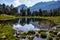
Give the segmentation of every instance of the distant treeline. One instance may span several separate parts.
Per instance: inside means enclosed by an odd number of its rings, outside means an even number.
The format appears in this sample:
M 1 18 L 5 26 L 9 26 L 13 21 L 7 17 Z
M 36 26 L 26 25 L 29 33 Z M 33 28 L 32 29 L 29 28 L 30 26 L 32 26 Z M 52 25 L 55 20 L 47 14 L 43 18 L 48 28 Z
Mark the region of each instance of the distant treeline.
M 20 14 L 18 15 L 25 16 L 60 16 L 60 7 L 55 9 L 49 10 L 51 11 L 39 9 L 39 11 L 35 11 L 31 12 L 29 7 L 28 9 L 27 7 L 27 10 L 24 10 L 23 7 L 20 11 Z
M 14 8 L 14 6 L 12 4 L 9 6 L 10 5 L 0 4 L 0 14 L 4 14 L 11 15 L 16 15 L 18 11 L 17 12 L 17 8 Z
M 19 14 L 18 11 L 17 7 L 15 7 L 11 4 L 10 6 L 4 4 L 0 4 L 0 14 L 5 14 L 10 15 L 14 15 L 19 16 L 17 15 L 22 16 L 60 16 L 60 7 L 55 9 L 49 10 L 51 11 L 39 9 L 39 11 L 35 11 L 31 12 L 30 9 L 31 8 L 27 8 L 26 10 L 23 8 L 22 7 Z

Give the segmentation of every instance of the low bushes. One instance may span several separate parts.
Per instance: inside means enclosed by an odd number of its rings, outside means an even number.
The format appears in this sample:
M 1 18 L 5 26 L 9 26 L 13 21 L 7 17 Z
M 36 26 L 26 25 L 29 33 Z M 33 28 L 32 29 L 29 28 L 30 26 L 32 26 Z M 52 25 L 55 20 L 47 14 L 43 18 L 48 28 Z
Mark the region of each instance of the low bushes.
M 36 36 L 33 35 L 32 35 L 28 36 L 28 38 L 30 40 L 34 40 L 32 39 Z
M 48 30 L 39 30 L 38 33 L 45 32 Z
M 27 35 L 27 33 L 25 32 L 21 32 L 20 35 Z
M 53 40 L 53 37 L 49 36 L 48 35 L 47 40 Z
M 35 31 L 31 30 L 32 31 L 28 31 L 27 34 L 30 35 L 34 35 L 35 33 Z
M 9 40 L 13 40 L 14 39 L 15 40 L 17 38 L 13 36 L 14 31 L 12 27 L 9 25 L 3 25 L 5 26 L 0 26 L 0 38 L 1 40 L 4 39 Z
M 56 31 L 55 30 L 54 35 L 57 35 L 58 32 Z
M 56 40 L 60 40 L 60 37 L 56 37 Z
M 54 33 L 54 31 L 52 30 L 50 30 L 49 33 Z
M 51 33 L 49 35 L 52 37 L 56 36 L 55 35 Z
M 22 35 L 19 37 L 25 39 L 27 37 L 24 35 Z
M 39 33 L 36 33 L 35 36 L 38 37 L 39 37 Z
M 40 35 L 41 33 L 40 37 L 42 38 L 46 38 L 47 36 L 46 32 L 41 32 Z
M 57 35 L 58 32 L 56 31 L 50 30 L 49 33 L 56 35 Z

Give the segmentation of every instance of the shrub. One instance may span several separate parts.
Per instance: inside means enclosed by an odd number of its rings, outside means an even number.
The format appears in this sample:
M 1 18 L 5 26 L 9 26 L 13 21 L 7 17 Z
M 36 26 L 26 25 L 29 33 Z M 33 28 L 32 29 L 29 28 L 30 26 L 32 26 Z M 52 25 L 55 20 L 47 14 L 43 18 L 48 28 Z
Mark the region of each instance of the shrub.
M 32 31 L 28 31 L 27 34 L 30 35 L 34 35 L 35 33 L 35 31 L 31 30 Z
M 33 35 L 32 35 L 28 36 L 28 38 L 30 40 L 34 40 L 32 39 L 36 36 Z
M 35 36 L 38 37 L 39 37 L 39 33 L 36 33 Z
M 49 36 L 48 35 L 47 40 L 53 40 L 53 37 Z
M 27 33 L 25 32 L 21 32 L 20 35 L 27 35 Z
M 54 35 L 57 35 L 58 32 L 56 31 L 55 30 Z
M 5 26 L 0 26 L 0 38 L 1 40 L 4 39 L 9 40 L 13 40 L 17 39 L 17 38 L 13 36 L 14 31 L 12 27 L 9 25 L 3 25 Z
M 57 35 L 58 32 L 56 31 L 50 30 L 49 33 L 56 35 Z
M 21 35 L 20 38 L 24 38 L 25 40 L 26 36 L 25 35 Z
M 38 33 L 45 32 L 48 30 L 39 30 Z
M 54 37 L 54 34 L 50 33 L 49 35 L 52 37 Z
M 49 33 L 54 33 L 54 31 L 52 30 L 50 30 Z
M 47 36 L 46 32 L 41 32 L 41 35 L 39 35 L 43 38 L 46 38 Z
M 56 37 L 56 40 L 60 40 L 60 38 L 58 37 Z

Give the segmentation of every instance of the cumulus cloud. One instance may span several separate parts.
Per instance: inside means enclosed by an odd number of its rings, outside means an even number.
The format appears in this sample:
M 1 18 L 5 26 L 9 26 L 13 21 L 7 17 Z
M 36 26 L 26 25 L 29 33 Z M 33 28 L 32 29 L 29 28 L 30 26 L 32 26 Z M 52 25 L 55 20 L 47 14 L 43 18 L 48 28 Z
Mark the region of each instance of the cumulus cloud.
M 14 1 L 13 3 L 15 7 L 21 4 L 20 1 L 21 0 L 14 0 Z
M 25 5 L 29 6 L 28 7 L 33 5 L 34 3 L 31 1 L 29 0 L 25 2 Z
M 5 3 L 7 5 L 11 5 L 12 4 L 16 7 L 22 4 L 24 4 L 29 7 L 35 5 L 37 3 L 43 1 L 41 2 L 53 1 L 58 1 L 56 0 L 0 0 L 0 3 Z
M 33 3 L 34 4 L 31 0 L 14 0 L 13 3 L 13 4 L 15 7 L 19 5 L 24 4 L 29 7 L 30 5 L 31 7 Z

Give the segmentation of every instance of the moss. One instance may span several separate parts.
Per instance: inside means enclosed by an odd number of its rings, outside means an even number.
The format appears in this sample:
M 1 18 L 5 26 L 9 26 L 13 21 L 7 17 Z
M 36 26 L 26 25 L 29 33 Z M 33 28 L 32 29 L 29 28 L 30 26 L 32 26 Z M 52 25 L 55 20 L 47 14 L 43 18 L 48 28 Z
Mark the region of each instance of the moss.
M 39 30 L 38 33 L 45 32 L 48 30 Z
M 56 27 L 56 31 L 60 31 L 60 28 L 58 27 Z M 59 23 L 59 25 L 60 25 L 60 24 Z
M 27 35 L 34 35 L 35 33 L 35 31 L 31 30 L 27 32 Z
M 51 33 L 49 35 L 52 37 L 56 36 L 55 35 Z
M 21 32 L 20 35 L 27 35 L 27 33 L 25 32 Z
M 48 32 L 53 34 L 54 32 L 55 31 L 51 30 Z
M 60 40 L 60 37 L 56 37 L 56 40 Z
M 27 35 L 20 35 L 20 38 L 24 38 L 25 40 L 26 36 Z
M 56 31 L 55 30 L 54 35 L 57 35 L 58 32 Z
M 5 39 L 6 37 L 6 40 L 12 40 L 17 38 L 13 36 L 14 31 L 12 27 L 9 25 L 3 25 L 5 26 L 0 26 L 0 39 Z M 4 38 L 4 36 L 5 36 L 5 37 Z
M 52 35 L 57 35 L 57 33 L 59 32 L 52 30 L 49 31 L 50 35 L 54 36 Z
M 35 36 L 38 37 L 39 37 L 39 33 L 36 33 Z
M 47 40 L 54 40 L 52 39 L 54 38 L 49 35 L 47 38 Z
M 9 36 L 5 39 L 8 40 L 17 40 L 19 39 L 15 37 L 11 35 L 12 36 Z
M 46 32 L 41 32 L 40 35 L 41 33 L 40 37 L 42 38 L 46 38 L 47 36 Z
M 36 36 L 33 35 L 32 35 L 28 36 L 28 38 L 30 40 L 34 40 L 32 39 Z

